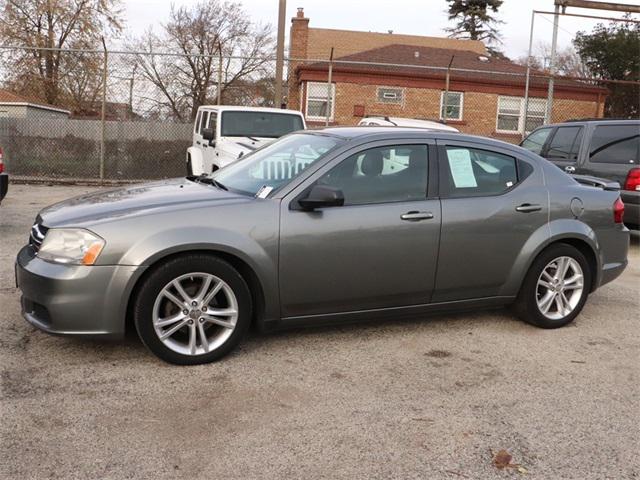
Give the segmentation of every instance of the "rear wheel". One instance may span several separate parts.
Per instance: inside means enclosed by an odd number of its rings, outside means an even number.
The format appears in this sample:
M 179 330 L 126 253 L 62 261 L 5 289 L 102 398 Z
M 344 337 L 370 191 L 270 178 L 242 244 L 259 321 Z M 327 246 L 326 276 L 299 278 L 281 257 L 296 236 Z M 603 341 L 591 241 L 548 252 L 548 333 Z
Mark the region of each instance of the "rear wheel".
M 207 363 L 219 359 L 228 353 L 239 343 L 249 326 L 251 317 L 251 297 L 246 282 L 230 264 L 213 256 L 198 253 L 174 258 L 161 265 L 146 278 L 136 298 L 134 316 L 136 328 L 143 343 L 156 355 L 167 362 L 184 365 Z
M 556 244 L 543 251 L 535 260 L 526 276 L 514 306 L 518 316 L 528 323 L 544 328 L 559 328 L 573 321 L 582 309 L 588 296 L 591 283 L 591 273 L 589 265 L 584 255 L 578 249 L 566 244 Z
M 191 157 L 189 156 L 186 167 L 187 167 L 187 174 L 188 176 L 192 176 L 193 174 L 193 169 L 192 164 Z

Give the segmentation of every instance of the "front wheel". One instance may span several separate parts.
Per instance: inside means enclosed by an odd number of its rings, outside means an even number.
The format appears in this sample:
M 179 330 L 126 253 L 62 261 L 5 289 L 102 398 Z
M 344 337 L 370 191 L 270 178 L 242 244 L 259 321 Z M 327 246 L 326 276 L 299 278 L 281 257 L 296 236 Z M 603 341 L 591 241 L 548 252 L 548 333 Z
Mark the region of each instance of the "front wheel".
M 541 253 L 535 260 L 526 276 L 514 306 L 518 316 L 527 322 L 542 328 L 559 328 L 573 321 L 583 308 L 589 293 L 591 282 L 591 273 L 589 265 L 584 255 L 578 249 L 566 244 L 557 244 L 550 247 Z
M 155 355 L 168 362 L 183 365 L 201 364 L 215 361 L 230 352 L 240 341 L 249 327 L 251 316 L 251 298 L 247 284 L 238 272 L 228 263 L 218 258 L 202 254 L 192 254 L 174 258 L 156 268 L 144 281 L 135 300 L 134 315 L 135 326 L 142 341 Z

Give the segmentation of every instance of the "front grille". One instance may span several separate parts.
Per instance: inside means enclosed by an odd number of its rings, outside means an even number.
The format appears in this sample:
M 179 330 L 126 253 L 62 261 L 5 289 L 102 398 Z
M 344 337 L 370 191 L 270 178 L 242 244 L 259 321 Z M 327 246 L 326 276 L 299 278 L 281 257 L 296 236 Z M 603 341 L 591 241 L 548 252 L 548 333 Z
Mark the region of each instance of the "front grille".
M 29 240 L 29 244 L 33 247 L 36 252 L 39 250 L 42 243 L 48 230 L 49 229 L 40 223 L 35 223 L 31 229 Z

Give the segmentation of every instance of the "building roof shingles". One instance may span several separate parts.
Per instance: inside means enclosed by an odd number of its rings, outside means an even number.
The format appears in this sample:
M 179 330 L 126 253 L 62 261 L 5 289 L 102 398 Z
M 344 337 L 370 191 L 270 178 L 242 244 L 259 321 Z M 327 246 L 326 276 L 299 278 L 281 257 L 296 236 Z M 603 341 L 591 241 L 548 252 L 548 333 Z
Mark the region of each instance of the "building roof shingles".
M 334 72 L 393 75 L 407 77 L 423 77 L 444 79 L 450 62 L 451 62 L 450 80 L 455 81 L 478 82 L 524 86 L 526 67 L 505 59 L 480 55 L 476 52 L 469 51 L 395 44 L 340 57 L 335 59 L 333 67 Z M 555 86 L 571 89 L 598 89 L 598 87 L 576 80 L 556 77 Z M 547 86 L 547 78 L 543 72 L 532 70 L 530 80 L 531 86 Z M 323 71 L 328 69 L 328 62 L 318 62 L 298 66 L 298 70 L 310 70 Z

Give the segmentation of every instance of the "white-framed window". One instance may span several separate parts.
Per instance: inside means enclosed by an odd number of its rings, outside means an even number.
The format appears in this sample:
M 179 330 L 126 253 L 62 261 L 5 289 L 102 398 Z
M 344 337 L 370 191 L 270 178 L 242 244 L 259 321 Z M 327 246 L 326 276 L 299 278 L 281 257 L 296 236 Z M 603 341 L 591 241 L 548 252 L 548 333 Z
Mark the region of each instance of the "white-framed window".
M 376 97 L 377 95 L 377 102 L 381 103 L 398 104 L 402 104 L 404 99 L 404 88 L 382 87 L 378 87 Z
M 440 112 L 440 119 L 453 120 L 462 120 L 463 116 L 463 106 L 464 96 L 463 92 L 456 92 L 448 91 L 450 92 L 441 91 Z M 446 94 L 446 113 L 445 110 L 445 92 Z
M 511 133 L 516 133 L 522 131 L 524 120 L 524 97 L 498 96 L 498 102 L 496 128 L 496 132 Z M 544 120 L 547 101 L 542 98 L 529 98 L 526 125 L 524 125 L 525 132 L 529 132 L 544 124 Z
M 329 93 L 328 83 L 312 82 L 307 82 L 307 90 L 305 110 L 305 115 L 308 120 L 325 120 L 327 116 L 327 108 L 329 108 L 329 119 L 333 120 L 334 116 L 335 98 L 335 83 L 332 83 L 330 91 Z M 328 100 L 328 95 L 330 92 L 330 97 Z

